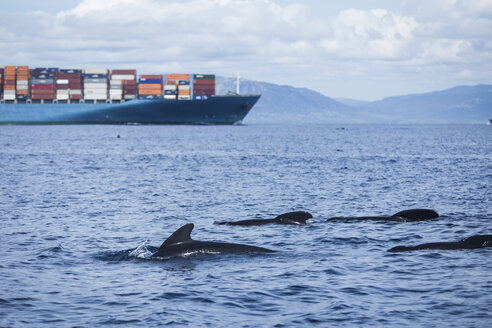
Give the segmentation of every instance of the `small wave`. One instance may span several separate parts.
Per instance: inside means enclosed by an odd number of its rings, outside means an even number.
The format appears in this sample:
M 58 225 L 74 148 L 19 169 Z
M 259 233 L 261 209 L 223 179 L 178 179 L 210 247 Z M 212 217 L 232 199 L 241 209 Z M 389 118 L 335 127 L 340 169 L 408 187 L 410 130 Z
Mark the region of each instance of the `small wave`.
M 152 256 L 153 252 L 148 248 L 147 241 L 146 241 L 140 245 L 135 249 L 130 252 L 129 255 L 131 257 L 141 259 L 148 259 Z

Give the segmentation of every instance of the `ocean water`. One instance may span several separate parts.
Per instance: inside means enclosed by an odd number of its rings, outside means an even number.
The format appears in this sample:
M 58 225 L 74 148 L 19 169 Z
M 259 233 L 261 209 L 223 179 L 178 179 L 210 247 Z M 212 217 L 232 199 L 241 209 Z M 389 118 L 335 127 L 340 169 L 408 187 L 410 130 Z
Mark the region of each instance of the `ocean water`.
M 462 327 L 487 326 L 492 322 L 492 249 L 387 253 L 390 247 L 437 241 L 455 241 L 474 234 L 492 234 L 492 126 L 471 125 L 298 125 L 192 126 L 0 126 L 0 327 L 149 327 L 172 326 L 213 327 L 380 326 Z M 278 251 L 270 254 L 227 254 L 151 260 L 147 256 L 181 225 L 194 222 L 193 239 L 250 244 Z M 406 208 L 434 208 L 441 216 L 436 221 L 408 223 L 386 222 L 327 222 L 331 216 L 390 215 Z M 293 210 L 307 210 L 315 216 L 304 226 L 273 225 L 249 227 L 216 225 L 217 221 L 272 217 Z

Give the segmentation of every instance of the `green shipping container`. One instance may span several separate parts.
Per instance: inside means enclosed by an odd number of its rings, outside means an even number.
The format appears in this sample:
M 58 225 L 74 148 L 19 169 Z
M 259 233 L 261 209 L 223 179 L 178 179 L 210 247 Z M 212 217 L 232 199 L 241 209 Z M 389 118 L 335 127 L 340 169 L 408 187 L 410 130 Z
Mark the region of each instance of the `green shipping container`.
M 193 77 L 195 79 L 215 79 L 215 75 L 213 74 L 194 74 Z

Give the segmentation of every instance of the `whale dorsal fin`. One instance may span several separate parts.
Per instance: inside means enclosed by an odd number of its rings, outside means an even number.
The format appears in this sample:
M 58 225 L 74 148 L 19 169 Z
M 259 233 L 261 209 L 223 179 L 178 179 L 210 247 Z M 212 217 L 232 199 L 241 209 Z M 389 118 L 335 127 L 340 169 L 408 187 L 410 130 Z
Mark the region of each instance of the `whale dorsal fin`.
M 432 210 L 426 209 L 409 209 L 411 210 L 407 210 L 401 211 L 393 215 L 393 217 L 399 217 L 411 220 L 428 220 L 439 217 L 438 213 Z
M 194 227 L 194 223 L 190 223 L 183 226 L 177 230 L 169 237 L 164 241 L 160 248 L 168 246 L 174 244 L 191 240 L 191 233 Z
M 282 214 L 276 217 L 275 219 L 283 223 L 288 224 L 305 224 L 307 220 L 313 217 L 309 212 L 300 211 L 296 211 L 294 212 L 290 212 Z

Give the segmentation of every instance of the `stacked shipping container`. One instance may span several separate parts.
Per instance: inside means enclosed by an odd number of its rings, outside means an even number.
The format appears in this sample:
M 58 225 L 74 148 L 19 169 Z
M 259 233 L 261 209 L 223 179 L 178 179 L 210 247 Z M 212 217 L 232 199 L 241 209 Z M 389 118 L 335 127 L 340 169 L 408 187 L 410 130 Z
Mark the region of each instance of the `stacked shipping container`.
M 80 100 L 82 97 L 82 69 L 60 69 L 56 76 L 57 100 Z
M 83 85 L 84 91 L 84 100 L 91 100 L 95 101 L 102 100 L 107 100 L 108 96 L 108 75 L 109 71 L 106 69 L 84 69 L 83 79 L 84 83 Z
M 191 94 L 189 76 L 188 74 L 166 74 L 166 80 L 164 88 L 164 98 L 166 99 L 191 100 Z
M 15 100 L 16 98 L 16 67 L 14 66 L 6 66 L 4 70 L 3 91 L 4 89 L 3 98 L 5 100 Z
M 136 98 L 136 89 L 137 91 L 136 82 L 136 70 L 126 69 L 116 69 L 112 71 L 110 83 L 110 99 L 115 100 L 123 100 L 121 99 L 130 100 Z
M 133 69 L 113 69 L 110 76 L 108 69 L 82 69 L 36 68 L 30 71 L 27 66 L 6 66 L 4 69 L 0 68 L 0 98 L 4 100 L 51 100 L 55 99 L 60 101 L 79 100 L 83 99 L 97 101 L 141 99 L 161 99 L 163 94 L 165 99 L 179 100 L 204 99 L 215 94 L 215 75 L 209 74 L 193 74 L 193 90 L 191 90 L 190 75 L 186 74 L 165 74 L 165 82 L 163 87 L 163 75 L 141 75 L 137 81 L 137 72 Z
M 3 68 L 0 68 L 0 98 L 3 97 Z
M 31 71 L 31 100 L 53 100 L 55 97 L 55 75 L 58 70 L 57 68 L 36 68 Z
M 138 95 L 139 99 L 161 99 L 162 91 L 162 75 L 140 75 L 138 83 Z
M 16 72 L 16 99 L 21 100 L 27 100 L 29 97 L 29 70 L 28 66 L 18 66 Z
M 211 74 L 194 74 L 193 79 L 193 99 L 204 99 L 211 95 L 215 95 L 215 75 Z

